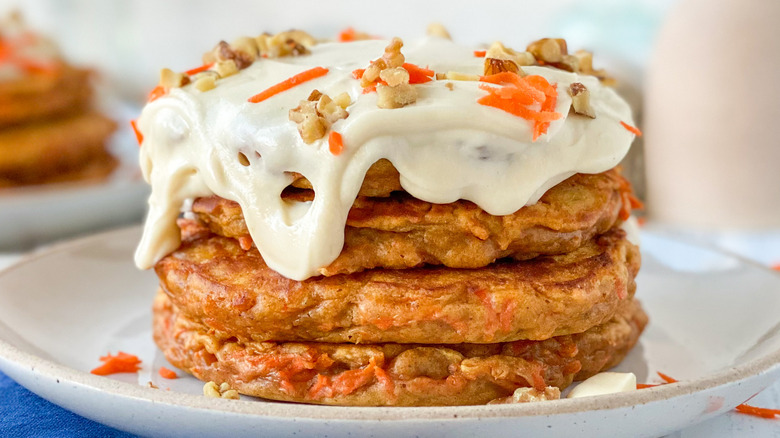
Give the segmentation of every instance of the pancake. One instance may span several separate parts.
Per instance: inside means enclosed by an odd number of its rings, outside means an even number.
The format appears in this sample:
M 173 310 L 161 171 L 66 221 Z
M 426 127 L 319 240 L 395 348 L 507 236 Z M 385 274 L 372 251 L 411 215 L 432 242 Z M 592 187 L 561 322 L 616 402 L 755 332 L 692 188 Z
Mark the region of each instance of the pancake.
M 531 260 L 499 262 L 480 269 L 424 268 L 398 270 L 376 269 L 354 274 L 313 278 L 303 281 L 290 280 L 268 268 L 256 249 L 244 250 L 236 240 L 214 235 L 192 222 L 183 222 L 187 234 L 180 248 L 160 261 L 155 268 L 162 286 L 185 316 L 215 329 L 255 341 L 286 340 L 363 343 L 400 342 L 409 343 L 484 343 L 547 338 L 553 336 L 581 332 L 610 319 L 621 302 L 634 294 L 634 278 L 641 264 L 638 249 L 625 239 L 623 230 L 615 229 L 593 239 L 576 250 L 563 255 L 540 257 Z
M 165 294 L 159 293 L 154 303 L 154 338 L 170 363 L 205 381 L 226 382 L 240 393 L 277 400 L 336 405 L 371 406 L 406 406 L 483 404 L 495 399 L 510 396 L 518 387 L 533 387 L 541 391 L 547 386 L 566 387 L 574 380 L 583 380 L 620 362 L 636 342 L 648 319 L 636 300 L 625 300 L 611 320 L 582 333 L 533 342 L 528 341 L 483 345 L 463 344 L 443 345 L 389 344 L 364 345 L 275 342 L 242 342 L 228 334 L 212 330 L 181 315 Z
M 67 175 L 76 175 L 98 162 L 111 163 L 116 161 L 106 155 L 105 142 L 116 126 L 115 122 L 97 113 L 85 113 L 70 117 L 10 127 L 0 130 L 0 178 L 13 182 L 18 185 L 35 184 L 61 179 L 69 179 Z
M 470 201 L 459 201 L 448 204 L 434 204 L 418 200 L 404 193 L 395 192 L 383 198 L 359 197 L 350 210 L 345 229 L 345 244 L 338 258 L 329 265 L 320 269 L 320 274 L 328 276 L 351 273 L 379 267 L 397 269 L 410 268 L 425 265 L 442 265 L 455 268 L 478 268 L 486 266 L 501 258 L 510 257 L 520 260 L 542 255 L 563 254 L 574 250 L 598 234 L 602 234 L 620 222 L 621 212 L 628 207 L 622 195 L 627 185 L 619 171 L 614 169 L 597 175 L 577 174 L 553 187 L 536 203 L 507 216 L 491 216 Z M 218 235 L 241 239 L 245 246 L 251 240 L 238 203 L 217 197 L 198 198 L 191 207 L 196 216 Z M 306 201 L 313 198 L 312 191 L 298 192 L 287 190 L 285 200 Z M 366 181 L 371 181 L 372 175 L 366 175 Z
M 76 114 L 86 111 L 89 105 L 92 93 L 89 81 L 91 71 L 65 66 L 50 72 L 35 74 L 30 74 L 12 81 L 0 81 L 0 128 L 23 123 L 27 123 L 39 120 Z

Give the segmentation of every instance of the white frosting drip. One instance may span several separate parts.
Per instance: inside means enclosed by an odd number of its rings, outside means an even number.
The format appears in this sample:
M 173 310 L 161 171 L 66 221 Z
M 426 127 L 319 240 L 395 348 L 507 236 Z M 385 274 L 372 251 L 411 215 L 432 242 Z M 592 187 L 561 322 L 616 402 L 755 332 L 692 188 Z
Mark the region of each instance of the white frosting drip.
M 563 115 L 534 143 L 531 122 L 477 102 L 486 92 L 478 88 L 479 82 L 439 80 L 417 85 L 418 102 L 400 109 L 381 109 L 376 106 L 377 93 L 365 94 L 351 73 L 382 54 L 387 41 L 363 41 L 351 43 L 325 43 L 313 47 L 310 55 L 260 60 L 237 75 L 220 80 L 215 90 L 201 93 L 190 86 L 175 90 L 146 106 L 137 124 L 145 137 L 141 151 L 141 168 L 152 189 L 144 234 L 136 254 L 136 264 L 145 269 L 179 246 L 179 232 L 174 222 L 185 199 L 214 194 L 239 202 L 252 238 L 268 265 L 286 277 L 303 281 L 334 260 L 342 250 L 346 218 L 368 168 L 379 159 L 388 158 L 400 172 L 402 188 L 418 199 L 445 204 L 463 198 L 474 202 L 490 214 L 505 215 L 537 201 L 546 190 L 575 173 L 599 173 L 616 165 L 626 153 L 633 137 L 619 122 L 633 123 L 628 105 L 611 89 L 602 86 L 596 78 L 543 67 L 524 67 L 525 72 L 544 76 L 558 87 L 557 111 Z M 332 129 L 343 134 L 344 151 L 337 156 L 330 153 L 326 137 L 310 145 L 304 143 L 287 114 L 315 89 L 332 96 L 347 92 L 354 102 L 348 107 L 349 117 L 334 124 Z M 472 49 L 438 38 L 427 38 L 403 47 L 407 61 L 440 72 L 481 73 L 483 59 L 474 57 Z M 316 66 L 328 67 L 329 73 L 256 104 L 247 102 L 249 97 L 295 74 Z M 292 180 L 285 172 L 301 172 L 312 184 L 317 196 L 312 203 L 292 203 L 281 200 L 280 193 Z M 571 99 L 566 90 L 572 82 L 582 82 L 590 91 L 596 119 L 569 115 Z M 238 160 L 239 151 L 249 159 L 250 166 L 243 166 Z

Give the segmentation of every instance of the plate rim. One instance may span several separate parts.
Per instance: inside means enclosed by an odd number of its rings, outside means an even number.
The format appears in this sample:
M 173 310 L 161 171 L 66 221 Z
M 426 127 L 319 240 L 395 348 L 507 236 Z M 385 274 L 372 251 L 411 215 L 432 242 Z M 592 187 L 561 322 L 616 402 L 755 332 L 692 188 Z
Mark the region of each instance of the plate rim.
M 214 411 L 230 414 L 247 415 L 258 418 L 313 420 L 392 421 L 434 421 L 438 420 L 548 416 L 603 410 L 613 410 L 663 401 L 696 393 L 770 374 L 780 374 L 780 349 L 736 366 L 731 366 L 694 380 L 684 381 L 626 393 L 612 394 L 607 397 L 590 397 L 521 404 L 419 407 L 365 407 L 331 406 L 276 402 L 260 403 L 249 400 L 224 400 L 183 393 L 155 390 L 133 383 L 128 383 L 93 375 L 21 350 L 0 337 L 0 366 L 4 363 L 8 368 L 28 369 L 42 377 L 62 383 L 69 383 L 102 392 L 106 395 L 181 408 Z M 58 243 L 25 255 L 14 263 L 0 270 L 0 278 L 21 267 L 75 248 L 85 247 L 114 235 L 139 232 L 141 225 L 132 225 Z M 729 252 L 703 245 L 660 230 L 646 232 L 735 258 L 741 262 L 771 272 L 773 270 L 754 261 Z

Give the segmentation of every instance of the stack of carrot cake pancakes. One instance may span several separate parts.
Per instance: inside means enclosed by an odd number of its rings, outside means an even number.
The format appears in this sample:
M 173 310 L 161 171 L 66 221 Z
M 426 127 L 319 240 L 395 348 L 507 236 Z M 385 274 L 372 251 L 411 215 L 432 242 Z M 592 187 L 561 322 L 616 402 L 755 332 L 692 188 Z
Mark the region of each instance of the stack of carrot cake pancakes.
M 161 285 L 154 303 L 154 339 L 171 363 L 203 380 L 226 384 L 244 394 L 278 400 L 339 405 L 459 405 L 558 398 L 565 386 L 618 364 L 636 342 L 648 319 L 633 296 L 640 255 L 620 226 L 637 202 L 617 166 L 636 134 L 628 106 L 606 83 L 611 79 L 593 69 L 589 52 L 569 54 L 564 40 L 543 38 L 518 52 L 497 42 L 480 52 L 435 35 L 405 45 L 401 40 L 363 40 L 356 32 L 344 32 L 340 42 L 321 42 L 298 30 L 221 43 L 204 56 L 204 65 L 181 74 L 166 69 L 137 123 L 143 172 L 152 189 L 149 213 L 135 261 L 142 268 L 154 267 Z
M 65 181 L 102 179 L 118 165 L 116 159 L 106 150 L 105 143 L 115 128 L 115 123 L 91 109 L 92 90 L 89 81 L 91 71 L 72 67 L 63 61 L 56 46 L 52 41 L 29 30 L 18 15 L 11 15 L 5 18 L 0 17 L 0 188 Z

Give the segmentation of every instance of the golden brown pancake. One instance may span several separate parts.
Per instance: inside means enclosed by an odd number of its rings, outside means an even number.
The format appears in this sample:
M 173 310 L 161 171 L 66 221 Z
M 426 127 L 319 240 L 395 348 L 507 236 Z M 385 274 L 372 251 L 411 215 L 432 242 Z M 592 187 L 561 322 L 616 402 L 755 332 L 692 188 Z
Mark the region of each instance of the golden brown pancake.
M 486 266 L 500 258 L 511 257 L 520 260 L 542 255 L 563 254 L 574 250 L 598 234 L 604 233 L 619 222 L 620 211 L 625 208 L 622 193 L 625 181 L 617 169 L 594 175 L 577 174 L 550 189 L 538 202 L 505 216 L 491 216 L 470 201 L 459 201 L 448 204 L 434 204 L 418 200 L 402 192 L 395 192 L 383 198 L 358 197 L 350 211 L 345 232 L 345 244 L 338 258 L 319 272 L 323 275 L 347 274 L 378 267 L 399 269 L 430 265 L 442 265 L 455 268 L 477 268 Z M 196 199 L 192 211 L 214 232 L 223 236 L 241 239 L 245 247 L 251 240 L 239 204 L 214 196 Z M 287 191 L 284 198 L 295 201 L 311 200 L 312 191 Z
M 527 260 L 499 262 L 480 269 L 420 268 L 399 270 L 375 269 L 352 274 L 296 281 L 284 277 L 267 267 L 256 249 L 244 250 L 236 240 L 211 234 L 193 222 L 182 222 L 188 235 L 179 249 L 162 259 L 155 268 L 163 288 L 186 317 L 242 339 L 366 343 L 398 342 L 405 343 L 485 343 L 532 339 L 538 340 L 560 335 L 581 332 L 610 319 L 621 302 L 632 296 L 635 290 L 634 278 L 641 264 L 638 249 L 625 239 L 624 231 L 615 229 L 593 239 L 570 253 Z
M 618 363 L 634 345 L 647 322 L 647 317 L 634 299 L 623 301 L 617 313 L 610 320 L 583 333 L 561 336 L 542 341 L 524 341 L 494 344 L 421 345 L 417 344 L 384 344 L 366 345 L 276 342 L 242 342 L 229 334 L 208 328 L 181 315 L 165 294 L 159 293 L 154 304 L 154 338 L 171 363 L 205 381 L 226 382 L 243 394 L 277 400 L 335 405 L 372 406 L 406 406 L 483 404 L 495 399 L 511 395 L 518 387 L 533 387 L 542 391 L 546 386 L 567 387 L 574 379 L 582 380 Z
M 65 118 L 44 121 L 9 127 L 0 130 L 0 178 L 18 185 L 37 184 L 51 181 L 70 180 L 69 176 L 82 174 L 95 176 L 95 172 L 88 171 L 98 166 L 103 169 L 113 169 L 116 163 L 106 152 L 104 144 L 116 126 L 115 122 L 97 113 L 85 113 Z

